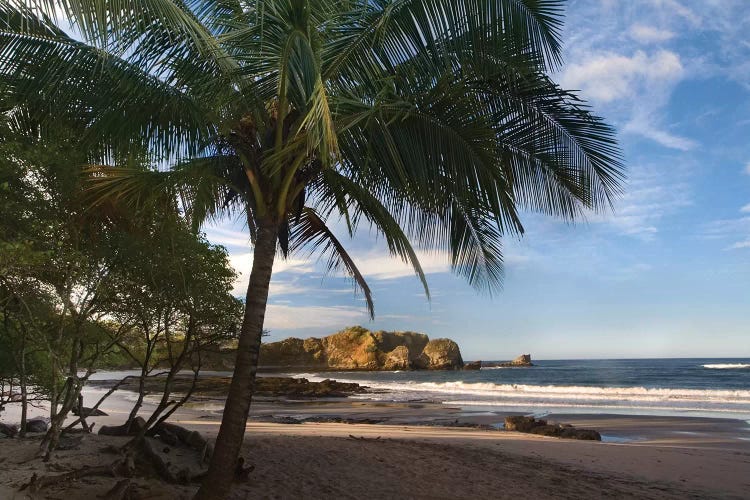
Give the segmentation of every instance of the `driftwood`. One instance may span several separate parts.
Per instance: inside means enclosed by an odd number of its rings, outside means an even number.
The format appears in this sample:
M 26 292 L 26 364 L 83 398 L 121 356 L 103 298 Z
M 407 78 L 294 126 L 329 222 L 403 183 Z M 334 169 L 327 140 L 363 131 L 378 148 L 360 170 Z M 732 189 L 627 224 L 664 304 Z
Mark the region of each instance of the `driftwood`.
M 73 481 L 89 476 L 116 476 L 122 464 L 122 460 L 119 460 L 109 465 L 90 467 L 84 467 L 67 473 L 50 476 L 38 476 L 35 472 L 31 477 L 30 481 L 22 486 L 18 491 L 23 491 L 27 489 L 32 494 L 36 493 L 45 487 L 54 484 L 58 484 L 62 482 Z
M 351 439 L 361 441 L 377 441 L 381 439 L 381 436 L 377 436 L 376 438 L 369 438 L 362 436 L 358 437 L 350 434 L 349 437 Z

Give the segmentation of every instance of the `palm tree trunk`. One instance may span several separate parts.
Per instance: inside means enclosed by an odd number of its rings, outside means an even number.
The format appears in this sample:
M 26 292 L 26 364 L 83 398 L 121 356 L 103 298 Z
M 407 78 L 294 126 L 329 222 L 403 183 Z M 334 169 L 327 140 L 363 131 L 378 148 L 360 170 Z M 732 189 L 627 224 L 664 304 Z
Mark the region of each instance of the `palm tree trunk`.
M 243 440 L 254 387 L 270 281 L 276 250 L 278 231 L 278 224 L 273 222 L 262 222 L 258 226 L 251 273 L 247 292 L 243 322 L 240 334 L 234 371 L 220 427 L 208 473 L 195 497 L 195 500 L 222 500 L 227 498 L 234 479 L 237 461 Z

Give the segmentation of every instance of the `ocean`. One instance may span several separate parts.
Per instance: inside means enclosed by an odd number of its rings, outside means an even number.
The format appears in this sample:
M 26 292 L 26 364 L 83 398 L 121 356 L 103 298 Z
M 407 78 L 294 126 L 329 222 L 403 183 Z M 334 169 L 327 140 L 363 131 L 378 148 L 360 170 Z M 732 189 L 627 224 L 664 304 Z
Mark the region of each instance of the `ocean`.
M 693 416 L 750 420 L 750 359 L 624 359 L 620 360 L 534 360 L 535 366 L 526 368 L 483 368 L 477 371 L 322 372 L 289 375 L 317 381 L 328 378 L 359 383 L 377 391 L 357 397 L 386 401 L 410 401 L 429 400 L 476 410 L 520 412 L 541 416 L 551 413 L 581 413 L 680 416 Z

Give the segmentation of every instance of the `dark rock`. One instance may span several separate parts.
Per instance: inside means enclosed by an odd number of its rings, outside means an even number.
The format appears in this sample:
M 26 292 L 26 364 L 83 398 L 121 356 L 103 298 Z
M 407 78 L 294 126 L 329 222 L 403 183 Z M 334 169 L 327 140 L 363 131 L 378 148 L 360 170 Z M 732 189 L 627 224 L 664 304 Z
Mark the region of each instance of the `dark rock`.
M 129 428 L 127 423 L 119 426 L 102 426 L 97 433 L 101 435 L 120 436 L 136 435 L 146 427 L 146 422 L 142 417 L 138 416 L 133 421 Z
M 267 396 L 306 397 L 346 397 L 349 395 L 367 392 L 367 388 L 356 383 L 344 383 L 333 380 L 327 379 L 320 382 L 311 382 L 304 378 L 276 377 L 258 377 L 256 381 L 255 394 L 259 396 Z
M 590 440 L 601 441 L 601 437 L 600 433 L 595 430 L 590 429 L 586 429 L 564 428 L 561 433 L 561 437 L 571 439 L 586 440 Z
M 27 433 L 42 433 L 47 432 L 48 428 L 48 422 L 43 418 L 39 417 L 37 418 L 29 419 L 26 423 L 26 429 L 25 429 Z
M 14 437 L 18 434 L 18 430 L 17 426 L 8 424 L 0 423 L 0 437 L 10 437 L 10 438 Z
M 472 362 L 468 362 L 464 363 L 463 368 L 465 370 L 480 370 L 482 366 L 482 362 L 480 361 L 474 361 Z
M 282 424 L 301 424 L 302 420 L 291 417 L 285 416 L 263 415 L 251 417 L 251 420 L 257 422 L 271 423 Z
M 505 430 L 523 432 L 530 432 L 535 427 L 548 424 L 545 420 L 537 420 L 533 417 L 523 416 L 510 416 L 505 418 Z
M 494 363 L 482 363 L 482 366 L 487 367 L 529 367 L 534 366 L 531 360 L 530 354 L 523 354 L 511 361 L 506 362 Z
M 546 436 L 566 438 L 567 439 L 592 440 L 601 441 L 601 436 L 597 431 L 588 429 L 577 429 L 568 424 L 548 424 L 546 420 L 525 416 L 510 416 L 505 418 L 505 429 L 509 431 L 514 431 Z

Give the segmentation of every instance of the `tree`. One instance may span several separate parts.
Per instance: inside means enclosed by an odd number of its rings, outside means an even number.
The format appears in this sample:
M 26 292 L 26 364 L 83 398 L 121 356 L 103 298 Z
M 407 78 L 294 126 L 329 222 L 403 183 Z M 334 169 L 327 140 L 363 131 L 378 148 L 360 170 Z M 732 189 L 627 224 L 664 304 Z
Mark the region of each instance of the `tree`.
M 560 88 L 546 74 L 561 65 L 562 0 L 210 0 L 83 1 L 19 0 L 5 3 L 0 44 L 1 79 L 18 102 L 43 110 L 48 121 L 59 115 L 85 116 L 88 140 L 103 146 L 93 189 L 99 199 L 128 199 L 136 205 L 159 196 L 177 198 L 195 226 L 224 214 L 241 214 L 247 222 L 254 251 L 234 374 L 210 470 L 197 498 L 223 498 L 230 487 L 251 400 L 271 274 L 277 252 L 317 251 L 326 256 L 328 266 L 350 274 L 373 312 L 372 296 L 360 272 L 326 223 L 336 217 L 344 218 L 350 236 L 363 222 L 383 236 L 392 255 L 410 263 L 430 294 L 413 246 L 450 252 L 453 270 L 481 290 L 494 292 L 502 281 L 502 236 L 523 234 L 519 211 L 527 209 L 574 220 L 591 210 L 606 209 L 619 191 L 623 170 L 613 130 L 591 112 L 576 95 Z M 149 173 L 105 164 L 144 144 L 171 167 Z M 72 39 L 54 23 L 57 8 L 78 32 Z

